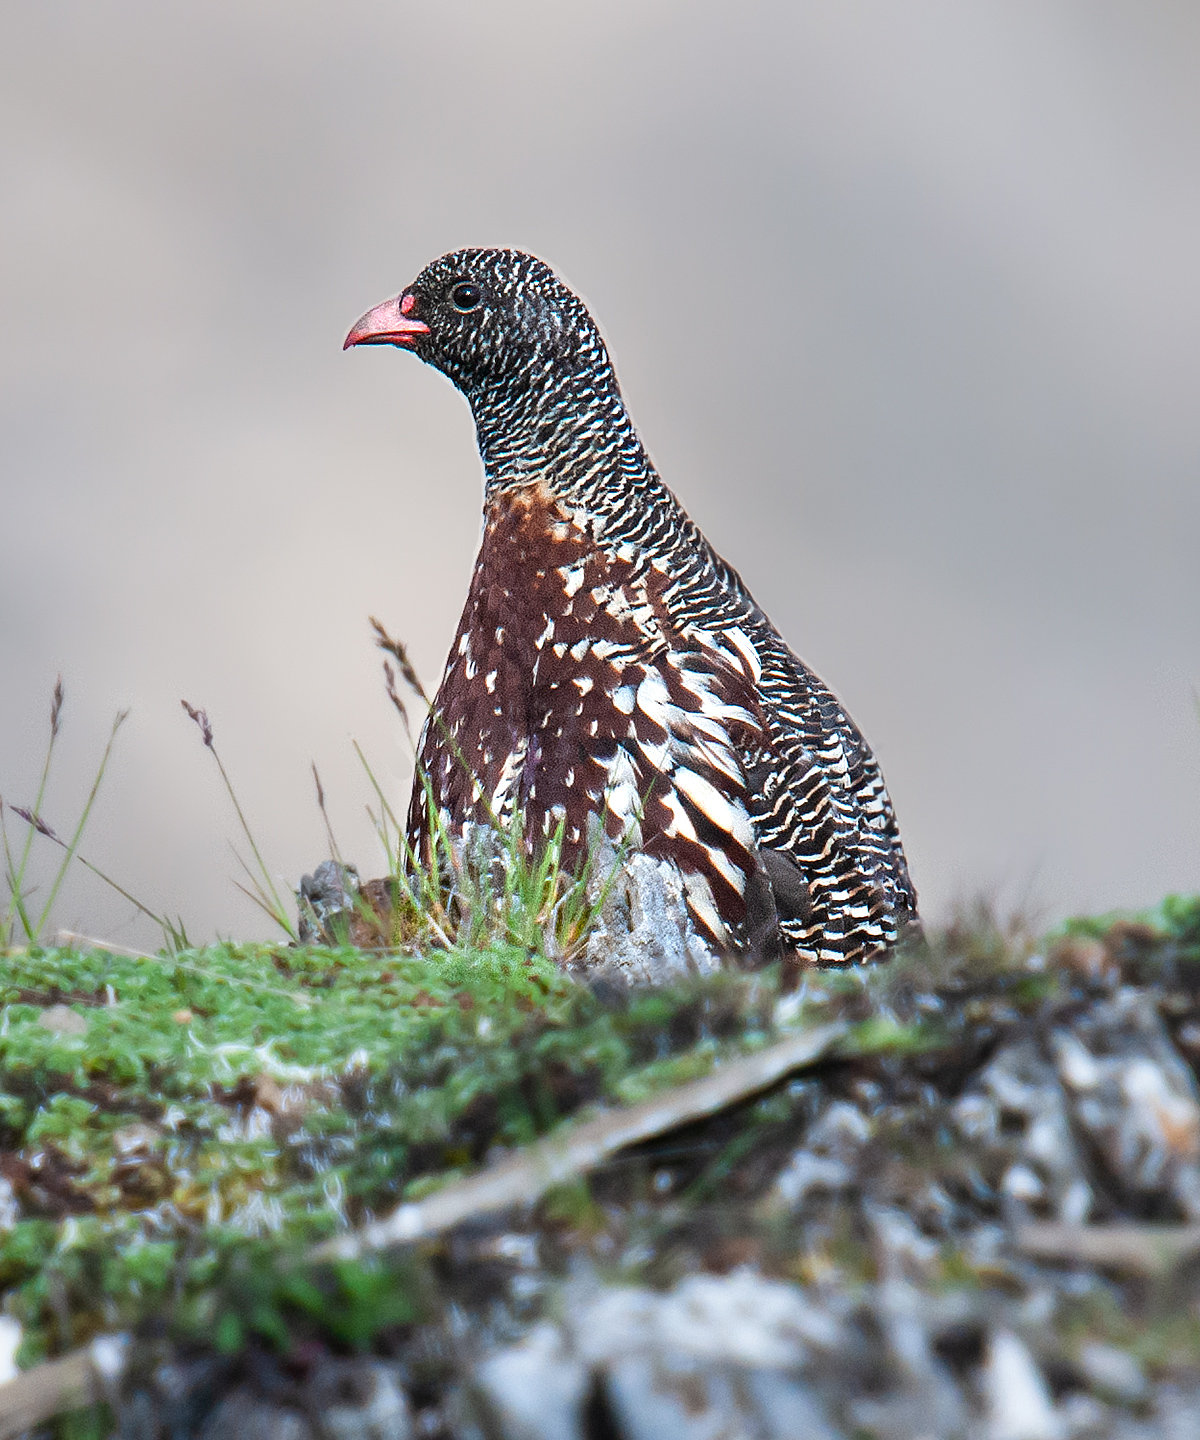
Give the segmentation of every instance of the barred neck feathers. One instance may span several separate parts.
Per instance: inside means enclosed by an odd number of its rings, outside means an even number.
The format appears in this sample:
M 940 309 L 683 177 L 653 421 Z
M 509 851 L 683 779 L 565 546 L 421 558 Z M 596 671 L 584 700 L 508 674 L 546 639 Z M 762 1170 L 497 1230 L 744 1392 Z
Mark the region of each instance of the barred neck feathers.
M 652 467 L 625 407 L 606 346 L 586 307 L 541 260 L 517 251 L 470 249 L 451 253 L 431 263 L 396 301 L 403 323 L 424 330 L 405 337 L 405 346 L 443 373 L 463 392 L 473 412 L 489 498 L 505 490 L 537 480 L 563 504 L 613 516 L 635 490 L 676 511 L 678 506 Z M 380 339 L 397 344 L 394 332 Z
M 586 506 L 599 502 L 606 491 L 625 489 L 628 477 L 653 473 L 621 398 L 610 365 L 604 375 L 551 370 L 530 387 L 488 386 L 466 392 L 475 420 L 479 450 L 484 465 L 487 497 L 536 479 L 563 502 Z

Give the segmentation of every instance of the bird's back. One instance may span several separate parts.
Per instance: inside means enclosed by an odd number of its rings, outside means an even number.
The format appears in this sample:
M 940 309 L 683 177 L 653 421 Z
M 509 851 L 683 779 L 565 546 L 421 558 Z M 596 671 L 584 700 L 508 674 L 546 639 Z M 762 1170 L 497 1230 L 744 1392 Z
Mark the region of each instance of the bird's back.
M 798 861 L 807 883 L 810 903 L 794 907 L 805 913 L 779 916 L 784 938 L 804 958 L 823 964 L 852 964 L 889 945 L 915 920 L 917 901 L 881 768 L 861 733 L 835 695 L 789 647 L 734 568 L 717 554 L 646 459 L 637 469 L 634 515 L 652 517 L 650 526 L 638 520 L 639 541 L 671 578 L 665 596 L 672 619 L 679 632 L 741 633 L 752 646 L 755 686 L 769 742 L 757 756 L 746 756 L 746 803 L 761 850 Z M 788 871 L 775 863 L 775 891 L 783 890 Z M 606 527 L 611 543 L 627 531 L 620 522 Z

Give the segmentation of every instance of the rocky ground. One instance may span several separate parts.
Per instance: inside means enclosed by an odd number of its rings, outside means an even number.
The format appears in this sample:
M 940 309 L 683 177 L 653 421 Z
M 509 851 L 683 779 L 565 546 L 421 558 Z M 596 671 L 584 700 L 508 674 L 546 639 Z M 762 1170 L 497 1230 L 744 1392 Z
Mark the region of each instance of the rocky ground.
M 721 1440 L 811 1437 L 815 1440 L 1066 1440 L 1200 1436 L 1200 902 L 1169 902 L 1149 917 L 1080 923 L 1043 944 L 978 917 L 866 976 L 815 975 L 794 995 L 772 993 L 769 976 L 738 977 L 655 998 L 583 999 L 564 980 L 550 1021 L 538 1001 L 497 1016 L 501 1043 L 475 1093 L 414 1142 L 413 1085 L 399 1110 L 397 1073 L 368 1056 L 328 1057 L 323 1077 L 295 1087 L 247 1067 L 214 1098 L 211 1079 L 197 1075 L 192 1124 L 206 1125 L 202 1104 L 221 1112 L 226 1147 L 259 1133 L 264 1193 L 280 1195 L 278 1224 L 253 1228 L 243 1202 L 221 1220 L 245 1238 L 189 1270 L 176 1248 L 172 1283 L 139 1302 L 126 1292 L 90 1310 L 82 1293 L 37 1282 L 15 1262 L 13 1238 L 39 1205 L 44 1226 L 54 1208 L 34 1182 L 36 1145 L 13 1129 L 3 1161 L 12 1199 L 0 1278 L 39 1355 L 85 1353 L 105 1404 L 67 1422 L 140 1440 L 169 1436 L 485 1440 Z M 290 1225 L 308 1241 L 345 1234 L 436 1186 L 439 1174 L 484 1172 L 520 1150 L 520 1135 L 558 1134 L 575 1113 L 676 1093 L 670 1088 L 811 1027 L 840 1026 L 817 1060 L 707 1116 L 673 1123 L 513 1206 L 351 1264 L 302 1265 L 282 1243 Z M 465 1048 L 465 1018 L 478 1034 L 482 997 L 459 976 L 445 994 L 410 988 L 395 1003 L 438 1034 L 406 1032 L 426 1059 L 455 1039 L 458 1075 L 481 1061 Z M 341 1171 L 340 1220 L 313 1202 L 288 1210 L 293 1173 L 276 1157 L 309 1146 L 315 1131 L 359 1150 Z M 507 1112 L 496 1068 L 501 1053 L 529 1055 L 508 1077 L 526 1108 Z M 341 1090 L 319 1127 L 311 1119 L 317 1083 Z M 125 1201 L 121 1220 L 145 1237 L 149 1202 Z M 60 1214 L 44 1272 L 53 1271 L 72 1217 Z M 31 1026 L 64 1000 L 46 993 L 29 998 Z M 85 1174 L 75 1171 L 76 1228 L 84 1211 Z M 164 1111 L 139 1123 L 163 1129 Z

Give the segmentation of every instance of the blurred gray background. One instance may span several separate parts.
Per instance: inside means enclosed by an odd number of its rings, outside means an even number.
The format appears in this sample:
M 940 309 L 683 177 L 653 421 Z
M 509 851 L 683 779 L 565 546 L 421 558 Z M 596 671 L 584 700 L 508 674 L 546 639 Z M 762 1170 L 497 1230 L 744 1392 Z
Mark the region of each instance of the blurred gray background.
M 182 914 L 194 938 L 271 930 L 231 884 L 236 821 L 180 697 L 205 707 L 270 867 L 290 885 L 326 853 L 308 763 L 319 764 L 342 849 L 371 874 L 380 868 L 354 736 L 401 806 L 410 770 L 365 619 L 372 612 L 408 641 L 426 682 L 435 683 L 463 600 L 478 532 L 480 472 L 466 403 L 438 376 L 399 351 L 340 351 L 347 326 L 442 251 L 469 243 L 533 249 L 585 296 L 610 341 L 633 414 L 666 479 L 799 651 L 838 691 L 882 758 L 927 915 L 981 890 L 1040 906 L 1043 916 L 1151 902 L 1200 875 L 1200 32 L 1195 3 L 698 3 L 694 0 L 391 0 L 61 0 L 0 4 L 0 794 L 26 804 L 35 790 L 55 674 L 67 684 L 65 725 L 45 815 L 65 829 L 82 804 L 114 710 L 133 706 L 83 850 L 153 906 Z M 57 922 L 142 944 L 156 932 L 81 872 L 57 905 Z

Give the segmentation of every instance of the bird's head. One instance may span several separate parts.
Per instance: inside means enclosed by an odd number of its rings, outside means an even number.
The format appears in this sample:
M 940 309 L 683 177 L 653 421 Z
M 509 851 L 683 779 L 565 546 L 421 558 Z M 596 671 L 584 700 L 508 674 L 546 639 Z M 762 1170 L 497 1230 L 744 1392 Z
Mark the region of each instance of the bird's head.
M 469 397 L 517 383 L 523 388 L 573 372 L 602 383 L 612 373 L 604 343 L 583 302 L 540 259 L 516 250 L 464 249 L 433 260 L 402 293 L 367 312 L 348 333 L 343 348 L 366 344 L 385 344 L 407 349 L 448 376 Z
M 473 400 L 490 390 L 552 385 L 568 373 L 583 376 L 600 389 L 615 383 L 605 345 L 585 305 L 539 258 L 516 250 L 465 249 L 447 254 L 430 263 L 401 294 L 368 311 L 349 332 L 343 348 L 364 344 L 387 344 L 410 350 L 444 373 Z

